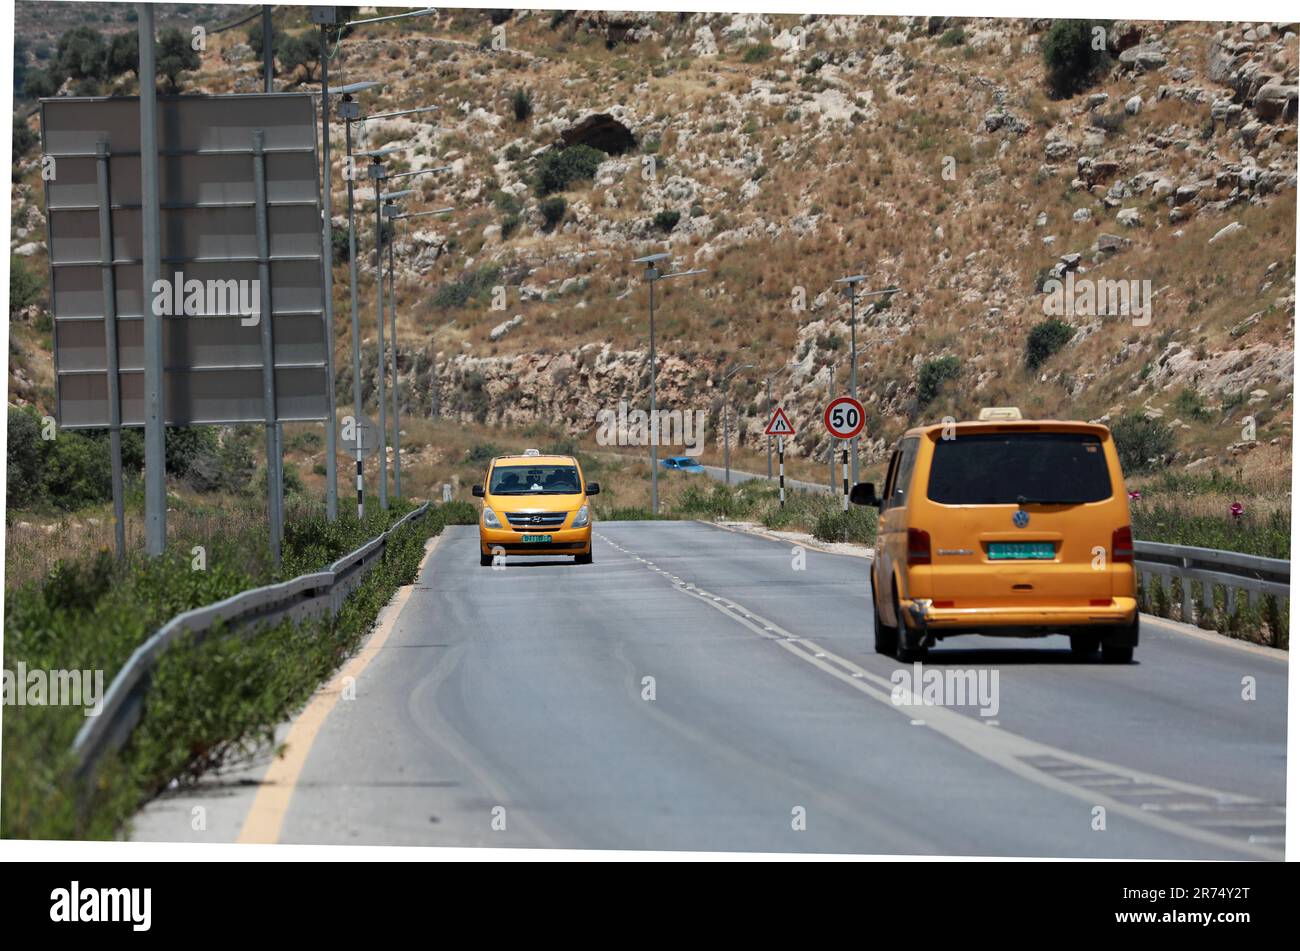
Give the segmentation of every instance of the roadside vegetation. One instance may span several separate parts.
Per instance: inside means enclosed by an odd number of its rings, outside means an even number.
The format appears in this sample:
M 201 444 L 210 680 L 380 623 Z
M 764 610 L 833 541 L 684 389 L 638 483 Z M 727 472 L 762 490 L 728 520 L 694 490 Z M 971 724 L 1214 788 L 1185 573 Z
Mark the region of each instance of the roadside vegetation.
M 440 533 L 445 524 L 475 521 L 473 508 L 463 502 L 440 506 L 398 534 L 382 562 L 350 597 L 338 618 L 279 625 L 248 635 L 181 642 L 168 651 L 153 677 L 142 719 L 126 748 L 103 764 L 89 790 L 74 787 L 69 747 L 85 720 L 82 708 L 69 706 L 7 706 L 4 719 L 2 834 L 6 838 L 113 838 L 120 835 L 134 810 L 173 781 L 188 782 L 215 768 L 236 764 L 272 743 L 274 727 L 301 706 L 328 675 L 355 650 L 396 587 L 412 580 L 427 537 Z M 265 535 L 253 518 L 230 525 L 211 539 L 204 569 L 197 570 L 189 547 L 176 543 L 159 559 L 134 558 L 120 566 L 106 550 L 85 561 L 60 563 L 47 577 L 5 593 L 5 662 L 10 669 L 21 663 L 29 670 L 103 670 L 105 690 L 132 651 L 172 616 L 259 585 L 318 569 L 383 531 L 414 506 L 400 501 L 386 513 L 373 509 L 364 521 L 345 515 L 332 525 L 319 513 L 295 513 L 286 526 L 283 568 L 273 572 L 258 553 L 265 549 Z

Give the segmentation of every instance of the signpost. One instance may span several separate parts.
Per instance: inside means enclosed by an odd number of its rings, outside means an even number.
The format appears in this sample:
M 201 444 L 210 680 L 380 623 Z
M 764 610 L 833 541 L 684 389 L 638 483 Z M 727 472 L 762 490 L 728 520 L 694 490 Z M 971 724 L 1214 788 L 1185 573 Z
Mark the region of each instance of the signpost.
M 43 151 L 54 172 L 45 183 L 54 332 L 56 411 L 60 428 L 105 428 L 162 425 L 263 423 L 271 430 L 284 421 L 320 421 L 328 418 L 328 335 L 324 317 L 323 271 L 314 108 L 308 94 L 157 97 L 157 136 L 140 120 L 149 103 L 131 97 L 46 99 L 41 102 Z M 279 541 L 279 439 L 268 437 L 268 509 L 273 553 Z M 160 555 L 165 541 L 163 512 L 146 486 L 147 551 Z M 161 450 L 146 453 L 146 477 L 161 476 Z M 153 400 L 150 368 L 161 371 Z
M 832 400 L 827 406 L 823 418 L 824 424 L 831 436 L 842 441 L 843 480 L 843 511 L 848 513 L 850 485 L 849 441 L 858 436 L 865 424 L 865 412 L 861 402 L 850 396 L 842 396 Z
M 777 437 L 777 445 L 779 472 L 779 505 L 783 509 L 785 501 L 784 438 L 795 434 L 795 429 L 781 407 L 777 407 L 774 412 L 765 431 L 766 435 Z

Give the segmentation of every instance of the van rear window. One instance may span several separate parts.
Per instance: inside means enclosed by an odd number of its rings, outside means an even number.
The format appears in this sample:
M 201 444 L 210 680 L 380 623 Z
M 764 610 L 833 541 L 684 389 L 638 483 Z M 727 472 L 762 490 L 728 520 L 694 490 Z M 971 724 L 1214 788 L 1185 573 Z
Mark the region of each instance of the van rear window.
M 927 491 L 929 499 L 940 504 L 973 505 L 1031 503 L 1075 504 L 1105 500 L 1113 495 L 1105 453 L 1099 436 L 1085 433 L 1019 432 L 1011 433 L 978 433 L 937 440 Z

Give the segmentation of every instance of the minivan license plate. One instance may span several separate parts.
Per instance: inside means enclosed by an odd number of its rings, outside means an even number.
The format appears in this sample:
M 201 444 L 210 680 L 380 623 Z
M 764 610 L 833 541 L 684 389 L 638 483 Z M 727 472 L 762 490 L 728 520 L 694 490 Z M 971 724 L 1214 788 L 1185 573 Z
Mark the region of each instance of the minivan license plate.
M 525 543 L 550 543 L 552 540 L 552 536 L 548 535 L 523 535 L 521 540 Z
M 1050 542 L 990 542 L 988 546 L 988 555 L 991 560 L 1052 560 L 1055 556 L 1054 545 Z

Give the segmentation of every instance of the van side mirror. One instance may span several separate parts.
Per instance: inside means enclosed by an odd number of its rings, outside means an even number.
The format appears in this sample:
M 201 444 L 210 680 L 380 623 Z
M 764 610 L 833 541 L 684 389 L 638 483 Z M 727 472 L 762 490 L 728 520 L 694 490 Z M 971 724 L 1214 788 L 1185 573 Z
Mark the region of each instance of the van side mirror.
M 855 484 L 851 489 L 849 498 L 852 503 L 857 505 L 879 507 L 880 501 L 876 494 L 874 483 L 866 482 Z
M 484 497 L 484 487 L 481 485 L 474 485 L 472 488 L 472 496 L 478 498 Z
M 600 493 L 600 484 L 597 482 L 588 482 L 586 489 L 586 494 L 589 496 L 593 496 Z

